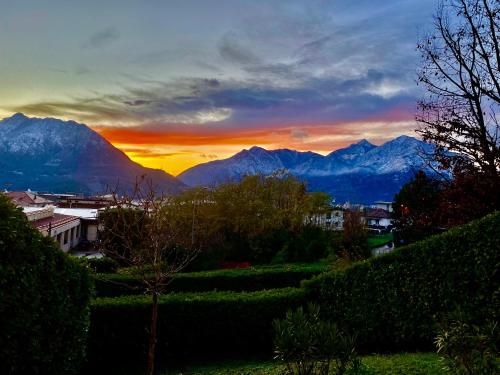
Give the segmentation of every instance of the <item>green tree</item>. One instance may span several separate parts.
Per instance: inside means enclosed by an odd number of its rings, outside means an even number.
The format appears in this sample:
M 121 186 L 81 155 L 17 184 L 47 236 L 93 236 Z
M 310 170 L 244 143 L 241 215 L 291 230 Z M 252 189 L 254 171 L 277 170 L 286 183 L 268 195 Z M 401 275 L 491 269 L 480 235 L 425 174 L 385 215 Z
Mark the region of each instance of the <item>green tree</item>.
M 440 212 L 442 185 L 440 181 L 429 177 L 423 172 L 419 171 L 412 180 L 406 183 L 396 195 L 394 199 L 392 216 L 394 220 L 395 236 L 395 242 L 396 246 L 408 244 L 417 241 L 440 231 L 440 226 L 441 216 L 447 214 Z
M 89 305 L 92 292 L 91 280 L 86 268 L 74 258 L 62 252 L 54 240 L 44 236 L 32 227 L 21 210 L 16 208 L 5 195 L 0 193 L 0 373 L 5 375 L 16 374 L 36 374 L 40 375 L 65 374 L 78 374 L 85 357 L 85 349 L 90 317 Z
M 368 235 L 361 211 L 352 210 L 350 211 L 346 211 L 344 215 L 344 221 L 340 252 L 340 256 L 349 260 L 353 261 L 370 258 L 371 254 L 371 250 L 368 241 Z

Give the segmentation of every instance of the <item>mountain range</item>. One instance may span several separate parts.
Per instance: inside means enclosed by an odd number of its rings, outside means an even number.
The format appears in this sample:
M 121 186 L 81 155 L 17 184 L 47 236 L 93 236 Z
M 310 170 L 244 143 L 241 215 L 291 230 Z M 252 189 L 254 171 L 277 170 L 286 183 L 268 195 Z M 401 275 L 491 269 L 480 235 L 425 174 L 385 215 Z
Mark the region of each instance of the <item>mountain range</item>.
M 338 203 L 348 201 L 362 203 L 371 203 L 377 200 L 391 200 L 401 187 L 406 182 L 420 169 L 432 173 L 423 156 L 432 152 L 434 147 L 415 138 L 407 136 L 400 136 L 377 147 L 366 140 L 362 140 L 345 148 L 334 151 L 325 156 L 312 152 L 301 152 L 287 149 L 269 150 L 254 146 L 248 150 L 244 150 L 227 159 L 213 161 L 195 166 L 180 174 L 178 178 L 188 186 L 214 186 L 224 182 L 239 180 L 246 175 L 261 174 L 267 175 L 283 170 L 296 176 L 307 183 L 309 190 L 326 192 L 332 195 Z
M 85 125 L 70 121 L 66 121 L 50 118 L 30 118 L 19 113 L 0 121 L 0 187 L 12 190 L 28 190 L 59 192 L 74 192 L 88 194 L 105 193 L 116 189 L 121 192 L 131 190 L 137 178 L 144 175 L 151 180 L 158 191 L 176 193 L 185 188 L 184 184 L 174 177 L 161 170 L 146 168 L 132 161 L 121 151 L 112 145 L 100 135 Z
M 244 150 L 227 159 L 213 161 L 195 166 L 175 177 L 161 170 L 146 168 L 133 161 L 97 133 L 85 125 L 72 121 L 66 121 L 50 118 L 31 118 L 19 113 L 0 121 L 0 187 L 12 190 L 28 190 L 59 192 L 75 192 L 87 194 L 103 193 L 116 188 L 121 191 L 129 191 L 138 177 L 144 175 L 152 180 L 157 190 L 168 193 L 177 193 L 189 187 L 200 186 L 216 186 L 221 183 L 241 180 L 245 175 L 260 174 L 269 175 L 279 171 L 286 171 L 306 182 L 310 191 L 323 191 L 332 195 L 339 203 L 348 201 L 360 203 L 370 203 L 377 200 L 391 200 L 396 192 L 420 169 L 429 170 L 421 155 L 432 152 L 432 146 L 412 137 L 401 136 L 379 146 L 364 140 L 326 155 L 310 152 L 301 152 L 287 149 L 269 150 L 259 147 Z

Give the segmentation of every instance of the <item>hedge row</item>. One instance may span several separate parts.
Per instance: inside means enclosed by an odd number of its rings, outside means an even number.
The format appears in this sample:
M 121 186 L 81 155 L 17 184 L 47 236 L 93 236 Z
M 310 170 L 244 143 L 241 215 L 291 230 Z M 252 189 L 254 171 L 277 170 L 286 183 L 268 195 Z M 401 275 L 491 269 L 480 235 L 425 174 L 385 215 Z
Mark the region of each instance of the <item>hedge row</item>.
M 327 265 L 318 263 L 314 264 L 295 264 L 267 267 L 199 272 L 177 274 L 168 287 L 169 292 L 204 292 L 217 290 L 222 291 L 253 291 L 291 287 L 299 287 L 302 280 L 311 278 L 316 275 L 327 270 Z M 142 294 L 144 289 L 140 288 L 140 283 L 135 277 L 128 274 L 98 274 L 95 276 L 96 292 L 97 297 L 110 297 L 126 295 Z
M 472 223 L 397 250 L 393 253 L 357 264 L 341 272 L 326 273 L 304 283 L 311 296 L 319 301 L 326 316 L 335 321 L 343 323 L 358 334 L 359 343 L 369 350 L 404 349 L 420 349 L 432 347 L 432 341 L 435 336 L 436 321 L 445 313 L 458 308 L 479 319 L 486 318 L 500 319 L 500 214 L 496 213 Z
M 85 267 L 74 259 L 63 253 L 51 238 L 44 237 L 30 225 L 22 211 L 16 209 L 4 195 L 0 193 L 0 374 L 76 374 L 85 357 L 85 348 L 89 317 L 89 306 L 91 295 L 91 280 Z
M 304 289 L 285 288 L 267 291 L 236 293 L 232 292 L 184 293 L 174 293 L 160 297 L 157 353 L 159 358 L 178 361 L 184 359 L 222 358 L 226 359 L 232 356 L 244 356 L 262 353 L 271 354 L 272 336 L 272 319 L 283 317 L 288 309 L 295 308 L 304 303 L 305 297 Z M 93 368 L 116 368 L 121 365 L 143 364 L 146 357 L 147 329 L 150 317 L 150 299 L 146 296 L 125 296 L 112 298 L 98 298 L 92 303 L 90 336 L 88 350 L 90 374 Z

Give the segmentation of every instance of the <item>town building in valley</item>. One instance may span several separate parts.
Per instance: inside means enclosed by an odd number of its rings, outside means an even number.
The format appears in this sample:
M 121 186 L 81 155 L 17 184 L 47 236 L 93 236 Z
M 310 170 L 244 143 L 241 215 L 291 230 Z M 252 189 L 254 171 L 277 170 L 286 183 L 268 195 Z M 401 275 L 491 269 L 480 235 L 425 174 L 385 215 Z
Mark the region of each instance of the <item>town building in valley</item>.
M 343 230 L 344 220 L 344 209 L 339 206 L 332 206 L 320 213 L 315 214 L 309 218 L 308 222 L 314 225 L 317 225 L 323 228 L 331 230 L 336 230 L 340 231 Z
M 24 207 L 23 210 L 30 224 L 44 235 L 54 238 L 64 252 L 67 252 L 74 248 L 80 243 L 82 232 L 81 221 L 79 217 L 69 215 L 65 215 L 54 212 L 55 208 L 52 206 L 47 206 L 43 207 Z
M 382 230 L 387 230 L 391 228 L 393 224 L 393 220 L 391 219 L 391 215 L 389 211 L 379 208 L 366 208 L 363 215 L 365 222 L 368 227 L 372 229 L 381 231 Z

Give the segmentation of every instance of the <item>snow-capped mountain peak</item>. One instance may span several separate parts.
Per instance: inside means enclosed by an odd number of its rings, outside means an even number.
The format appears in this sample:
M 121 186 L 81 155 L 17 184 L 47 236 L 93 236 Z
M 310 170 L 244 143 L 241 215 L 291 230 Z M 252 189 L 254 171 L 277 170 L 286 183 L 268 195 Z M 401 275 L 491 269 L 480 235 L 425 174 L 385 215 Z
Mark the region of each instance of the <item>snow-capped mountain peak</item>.
M 300 152 L 286 149 L 274 150 L 267 150 L 261 147 L 253 147 L 248 150 L 244 150 L 230 158 L 201 164 L 189 169 L 178 176 L 186 184 L 192 186 L 212 186 L 222 182 L 240 180 L 244 175 L 261 174 L 268 175 L 278 170 L 286 170 L 290 173 L 308 182 L 310 188 L 314 190 L 322 190 L 332 193 L 339 200 L 345 198 L 352 201 L 357 199 L 353 196 L 357 188 L 352 186 L 354 178 L 365 193 L 379 194 L 381 187 L 384 191 L 375 199 L 392 199 L 392 196 L 411 175 L 415 171 L 421 168 L 426 169 L 425 161 L 420 154 L 420 150 L 432 150 L 431 146 L 415 138 L 405 136 L 401 136 L 379 146 L 375 145 L 364 139 L 345 148 L 336 150 L 325 156 L 311 152 Z M 387 190 L 380 184 L 380 179 L 387 180 Z M 338 189 L 347 189 L 347 194 L 339 196 Z M 365 188 L 376 180 L 377 188 Z M 334 186 L 340 181 L 351 186 Z M 361 200 L 359 193 L 358 201 L 369 201 L 371 198 Z
M 64 121 L 52 118 L 30 118 L 20 113 L 0 121 L 0 186 L 6 185 L 11 189 L 32 189 L 58 192 L 65 191 L 76 191 L 88 193 L 106 192 L 105 190 L 120 183 L 124 190 L 131 188 L 137 177 L 147 175 L 156 180 L 166 190 L 179 190 L 184 184 L 162 171 L 145 168 L 134 162 L 97 133 L 85 125 L 70 121 Z

